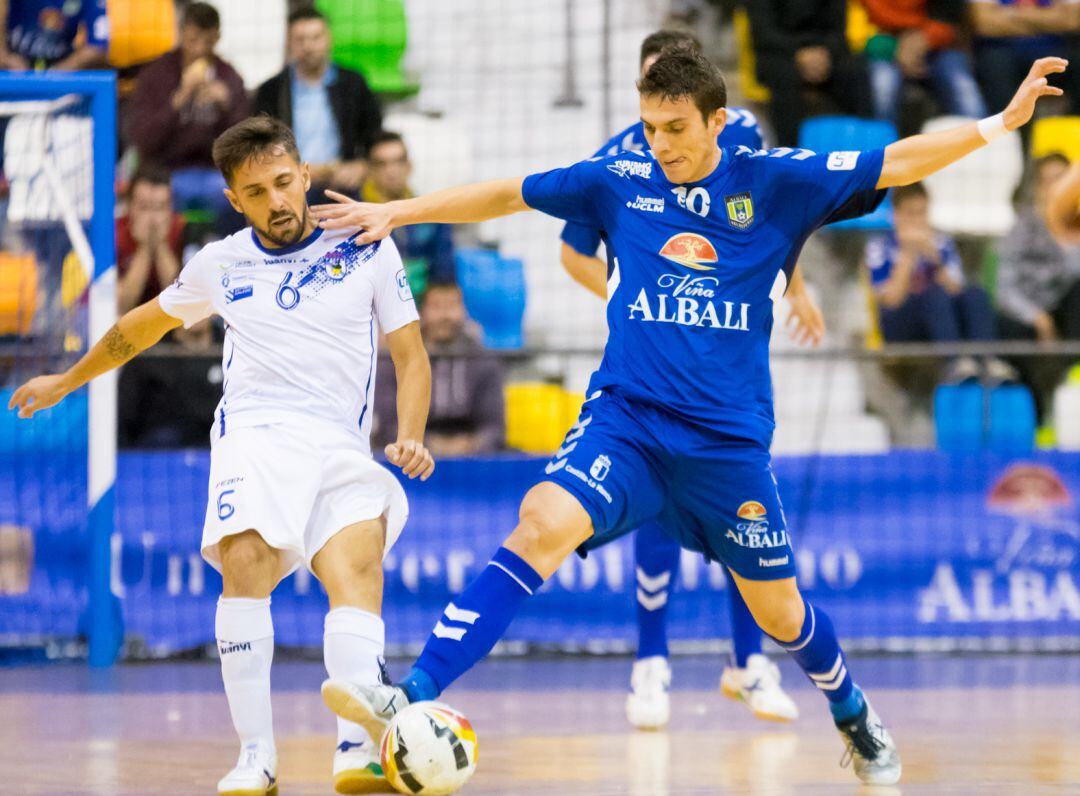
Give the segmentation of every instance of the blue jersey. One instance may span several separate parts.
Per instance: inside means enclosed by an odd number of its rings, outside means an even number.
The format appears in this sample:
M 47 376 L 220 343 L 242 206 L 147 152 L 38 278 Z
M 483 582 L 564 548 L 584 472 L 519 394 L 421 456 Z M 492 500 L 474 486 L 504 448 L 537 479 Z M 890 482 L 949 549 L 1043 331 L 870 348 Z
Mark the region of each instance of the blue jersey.
M 9 50 L 28 59 L 32 68 L 47 68 L 73 53 L 75 42 L 81 31 L 85 31 L 86 43 L 104 49 L 108 46 L 109 26 L 105 0 L 16 0 L 8 4 L 7 41 Z
M 728 108 L 726 125 L 716 139 L 720 147 L 730 147 L 745 146 L 755 150 L 763 149 L 763 139 L 757 119 L 751 111 L 739 108 Z M 639 121 L 613 136 L 598 150 L 594 153 L 594 157 L 617 155 L 621 152 L 645 153 L 652 156 L 645 137 L 643 122 Z M 569 222 L 563 229 L 561 239 L 579 253 L 589 256 L 595 256 L 601 241 L 601 232 L 596 228 Z
M 591 380 L 590 393 L 603 390 L 663 408 L 675 415 L 734 436 L 769 445 L 774 424 L 768 357 L 774 300 L 781 295 L 805 239 L 822 224 L 871 212 L 885 196 L 875 188 L 882 168 L 883 150 L 821 154 L 785 148 L 763 151 L 742 147 L 722 149 L 720 165 L 702 181 L 680 185 L 669 182 L 656 162 L 644 154 L 625 153 L 529 176 L 523 183 L 523 198 L 531 208 L 604 231 L 611 263 L 607 312 L 609 338 L 601 365 Z

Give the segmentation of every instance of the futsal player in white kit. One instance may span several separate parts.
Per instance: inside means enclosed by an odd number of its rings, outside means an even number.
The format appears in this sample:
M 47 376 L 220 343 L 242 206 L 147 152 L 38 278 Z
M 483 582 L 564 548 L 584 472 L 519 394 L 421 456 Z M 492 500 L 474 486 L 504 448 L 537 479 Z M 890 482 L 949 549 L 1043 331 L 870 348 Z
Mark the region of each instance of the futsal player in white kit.
M 388 459 L 410 477 L 428 478 L 435 464 L 422 442 L 430 398 L 430 368 L 420 335 L 415 304 L 393 241 L 357 245 L 355 231 L 325 231 L 317 227 L 304 198 L 311 181 L 288 126 L 262 115 L 238 123 L 214 141 L 214 159 L 229 185 L 225 195 L 252 226 L 203 248 L 158 297 L 126 314 L 85 356 L 65 373 L 34 378 L 15 391 L 11 403 L 26 418 L 158 342 L 170 330 L 218 314 L 225 320 L 223 395 L 214 416 L 208 502 L 201 548 L 204 558 L 223 574 L 223 591 L 216 613 L 216 635 L 229 709 L 242 746 L 238 763 L 218 784 L 219 795 L 262 796 L 275 790 L 277 761 L 271 718 L 270 671 L 274 645 L 269 596 L 278 582 L 301 565 L 307 566 L 324 585 L 331 603 L 324 630 L 325 664 L 330 677 L 379 682 L 385 632 L 381 617 L 382 559 L 400 534 L 408 512 L 405 494 L 395 477 L 372 459 L 369 440 L 378 336 L 385 333 L 398 377 L 398 439 L 385 449 Z M 360 793 L 386 789 L 375 740 L 364 727 L 339 719 L 333 770 L 337 792 Z

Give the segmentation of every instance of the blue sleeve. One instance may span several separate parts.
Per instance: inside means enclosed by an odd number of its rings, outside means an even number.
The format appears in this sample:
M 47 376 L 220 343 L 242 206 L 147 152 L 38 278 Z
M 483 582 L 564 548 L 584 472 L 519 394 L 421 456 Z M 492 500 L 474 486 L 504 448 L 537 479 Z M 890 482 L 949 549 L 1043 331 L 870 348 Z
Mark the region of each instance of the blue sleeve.
M 586 160 L 568 167 L 535 174 L 526 177 L 522 186 L 523 199 L 529 207 L 559 218 L 596 228 L 602 228 L 601 207 L 604 201 L 602 180 L 606 170 L 605 164 L 598 160 Z
M 883 165 L 884 149 L 866 151 L 843 151 L 817 154 L 804 160 L 788 160 L 796 170 L 809 172 L 795 178 L 807 199 L 805 206 L 807 228 L 812 229 L 834 222 L 858 217 L 873 211 L 884 199 L 886 191 L 875 188 Z
M 587 256 L 595 256 L 601 243 L 601 231 L 594 227 L 572 222 L 568 222 L 564 227 L 560 239 L 580 254 Z
M 942 239 L 938 249 L 942 267 L 955 279 L 962 284 L 964 283 L 964 274 L 962 260 L 954 240 L 950 236 L 941 235 Z

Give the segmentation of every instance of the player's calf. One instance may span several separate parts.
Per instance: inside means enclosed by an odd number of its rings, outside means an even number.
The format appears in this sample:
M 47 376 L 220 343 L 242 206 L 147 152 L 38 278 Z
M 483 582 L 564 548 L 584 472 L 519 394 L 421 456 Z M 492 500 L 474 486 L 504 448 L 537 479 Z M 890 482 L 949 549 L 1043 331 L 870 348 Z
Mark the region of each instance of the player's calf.
M 524 600 L 536 592 L 569 553 L 591 534 L 591 522 L 588 515 L 575 498 L 559 486 L 542 482 L 527 494 L 520 511 L 521 520 L 514 532 L 462 594 L 446 607 L 413 668 L 398 686 L 367 685 L 336 678 L 328 679 L 323 686 L 323 695 L 328 707 L 340 716 L 362 724 L 376 718 L 386 722 L 407 703 L 435 699 L 448 686 L 487 654 L 503 634 Z
M 862 781 L 872 784 L 892 784 L 899 780 L 901 767 L 899 756 L 891 737 L 852 678 L 831 621 L 826 613 L 808 602 L 799 594 L 794 578 L 771 581 L 749 581 L 736 575 L 735 579 L 755 619 L 799 665 L 827 700 L 835 723 L 848 749 L 845 759 L 853 759 L 855 772 Z

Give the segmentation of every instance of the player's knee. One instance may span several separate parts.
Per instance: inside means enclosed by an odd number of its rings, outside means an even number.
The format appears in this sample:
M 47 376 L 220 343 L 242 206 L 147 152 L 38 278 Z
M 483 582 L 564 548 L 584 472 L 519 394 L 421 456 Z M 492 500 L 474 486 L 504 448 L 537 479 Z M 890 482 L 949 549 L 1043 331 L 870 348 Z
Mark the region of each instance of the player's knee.
M 791 642 L 798 638 L 802 630 L 805 609 L 801 600 L 784 599 L 776 601 L 762 610 L 754 613 L 755 619 L 763 631 L 774 639 L 783 642 Z
M 227 588 L 234 589 L 263 591 L 268 580 L 272 583 L 278 564 L 277 553 L 253 530 L 222 539 L 219 547 L 220 552 L 223 578 Z

